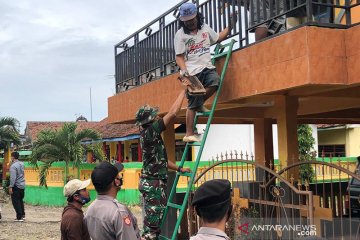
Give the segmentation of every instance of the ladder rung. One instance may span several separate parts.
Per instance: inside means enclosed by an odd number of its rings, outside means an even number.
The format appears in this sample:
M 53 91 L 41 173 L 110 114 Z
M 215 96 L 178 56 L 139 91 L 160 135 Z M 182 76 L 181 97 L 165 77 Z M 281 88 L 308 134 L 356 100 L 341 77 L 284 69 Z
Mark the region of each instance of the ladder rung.
M 192 173 L 187 172 L 181 173 L 183 172 L 178 172 L 178 173 L 180 176 L 184 176 L 191 177 L 192 175 Z
M 201 146 L 201 142 L 192 142 L 187 144 L 190 146 Z
M 167 206 L 174 208 L 180 209 L 183 207 L 180 205 L 176 204 L 169 202 L 168 202 Z
M 196 116 L 209 116 L 211 112 L 211 111 L 207 112 L 196 112 Z
M 233 43 L 229 42 L 225 44 L 220 44 L 219 47 L 219 49 L 225 48 L 229 46 L 233 45 Z M 232 52 L 232 49 L 228 49 L 231 50 Z
M 215 55 L 212 57 L 216 59 L 227 55 L 228 53 L 227 52 L 223 52 L 223 53 Z

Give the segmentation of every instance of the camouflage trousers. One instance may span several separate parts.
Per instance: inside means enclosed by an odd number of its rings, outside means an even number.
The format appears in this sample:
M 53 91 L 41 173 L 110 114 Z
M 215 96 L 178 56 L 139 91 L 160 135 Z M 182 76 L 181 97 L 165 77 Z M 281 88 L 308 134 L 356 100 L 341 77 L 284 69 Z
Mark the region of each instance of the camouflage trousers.
M 140 178 L 139 189 L 143 196 L 144 202 L 144 208 L 145 212 L 142 237 L 146 240 L 153 240 L 158 239 L 160 232 L 160 226 L 161 222 L 167 202 L 166 193 L 166 180 L 152 180 Z

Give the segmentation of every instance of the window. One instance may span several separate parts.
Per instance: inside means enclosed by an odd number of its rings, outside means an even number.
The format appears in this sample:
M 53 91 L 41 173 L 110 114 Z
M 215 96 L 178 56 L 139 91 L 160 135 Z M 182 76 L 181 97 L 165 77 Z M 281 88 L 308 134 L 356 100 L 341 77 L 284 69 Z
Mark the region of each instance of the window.
M 131 144 L 131 161 L 136 162 L 134 161 L 138 161 L 138 143 L 134 143 L 136 144 Z
M 121 159 L 122 157 L 121 161 L 124 161 L 125 157 L 124 159 L 124 145 L 122 142 L 121 147 L 121 151 L 120 149 L 121 153 Z M 120 143 L 116 144 L 116 160 L 118 160 L 119 152 L 119 144 Z
M 325 157 L 330 157 L 330 155 L 333 157 L 345 157 L 345 145 L 319 145 L 318 148 L 318 156 L 321 157 L 323 156 L 323 152 Z
M 105 147 L 105 155 L 106 159 L 110 160 L 110 147 L 111 146 L 107 145 Z

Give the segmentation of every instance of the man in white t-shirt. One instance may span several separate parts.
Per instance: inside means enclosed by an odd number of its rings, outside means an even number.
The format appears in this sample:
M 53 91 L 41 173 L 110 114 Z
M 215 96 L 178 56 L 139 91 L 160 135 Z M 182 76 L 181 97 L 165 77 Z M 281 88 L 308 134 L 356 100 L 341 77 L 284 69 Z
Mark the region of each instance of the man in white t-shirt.
M 194 134 L 193 128 L 195 113 L 196 111 L 201 112 L 208 111 L 203 105 L 206 100 L 214 94 L 218 87 L 220 78 L 216 71 L 215 66 L 211 63 L 210 46 L 215 43 L 220 42 L 228 36 L 231 30 L 231 26 L 229 26 L 219 33 L 217 33 L 206 24 L 203 17 L 198 13 L 196 5 L 190 2 L 188 2 L 181 5 L 179 9 L 180 17 L 179 23 L 180 27 L 175 36 L 174 42 L 176 57 L 176 62 L 180 69 L 180 79 L 186 75 L 196 75 L 206 89 L 206 94 L 203 96 L 191 96 L 187 93 L 188 103 L 188 107 L 186 115 L 186 135 L 183 139 L 184 142 L 196 142 L 201 140 Z

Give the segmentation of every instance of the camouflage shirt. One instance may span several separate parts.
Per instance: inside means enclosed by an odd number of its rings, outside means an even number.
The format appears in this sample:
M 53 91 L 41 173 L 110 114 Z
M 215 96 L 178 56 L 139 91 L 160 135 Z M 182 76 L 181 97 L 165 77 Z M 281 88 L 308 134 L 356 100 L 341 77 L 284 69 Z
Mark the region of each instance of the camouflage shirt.
M 145 129 L 141 131 L 140 143 L 142 150 L 142 157 L 143 161 L 142 176 L 140 177 L 147 179 L 167 179 L 168 163 L 167 155 L 165 147 L 163 140 L 160 133 L 166 129 L 163 119 L 160 119 L 153 122 Z

